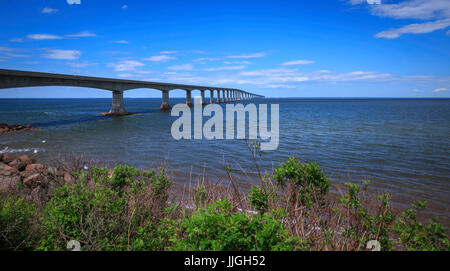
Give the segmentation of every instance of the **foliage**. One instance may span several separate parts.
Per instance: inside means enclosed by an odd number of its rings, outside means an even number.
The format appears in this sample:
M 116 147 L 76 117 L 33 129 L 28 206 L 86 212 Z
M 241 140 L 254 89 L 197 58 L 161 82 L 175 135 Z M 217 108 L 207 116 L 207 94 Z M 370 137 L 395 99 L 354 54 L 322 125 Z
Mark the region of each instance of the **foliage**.
M 446 233 L 448 229 L 438 222 L 438 217 L 435 217 L 431 220 L 430 220 L 428 225 L 424 225 L 417 221 L 417 212 L 424 209 L 426 205 L 426 201 L 418 201 L 413 204 L 413 208 L 403 212 L 401 216 L 396 223 L 394 228 L 396 233 L 398 234 L 398 238 L 397 242 L 403 246 L 406 250 L 415 250 L 440 251 L 444 250 L 449 251 L 450 247 L 449 239 Z
M 208 206 L 207 210 L 200 209 L 190 216 L 185 219 L 181 224 L 184 235 L 176 240 L 176 249 L 187 250 L 271 250 L 291 250 L 296 248 L 295 244 L 300 242 L 295 238 L 289 237 L 280 222 L 281 213 L 267 213 L 261 216 L 253 216 L 247 213 L 241 212 L 232 212 L 232 206 L 228 200 L 220 200 Z
M 37 235 L 35 235 L 35 226 L 33 225 L 36 209 L 34 205 L 26 202 L 21 198 L 16 198 L 12 196 L 7 196 L 1 195 L 0 202 L 0 250 L 27 250 L 32 248 L 36 240 Z
M 324 197 L 329 191 L 330 183 L 316 163 L 302 163 L 298 161 L 293 157 L 289 157 L 288 161 L 282 163 L 280 167 L 275 170 L 274 178 L 278 183 L 282 187 L 286 186 L 286 183 L 295 185 L 298 190 L 298 194 L 295 193 L 292 200 L 297 201 L 297 196 L 301 204 L 305 206 L 311 207 L 314 202 L 323 203 Z

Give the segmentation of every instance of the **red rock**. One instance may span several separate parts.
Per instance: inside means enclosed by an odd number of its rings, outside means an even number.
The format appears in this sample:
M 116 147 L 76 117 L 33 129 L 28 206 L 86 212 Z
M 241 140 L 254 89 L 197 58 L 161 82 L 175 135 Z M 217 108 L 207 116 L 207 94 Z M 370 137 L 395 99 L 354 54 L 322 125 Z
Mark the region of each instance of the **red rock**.
M 18 158 L 16 160 L 15 158 L 12 162 L 11 161 L 8 165 L 14 168 L 15 168 L 20 171 L 23 171 L 27 165 L 27 163 Z
M 40 164 L 28 164 L 25 169 L 27 171 L 37 171 L 42 170 L 46 167 L 44 165 Z
M 17 158 L 19 159 L 26 163 L 27 164 L 32 164 L 36 162 L 36 160 L 35 159 L 30 157 L 26 155 L 22 155 Z
M 7 192 L 11 189 L 18 188 L 20 183 L 21 183 L 21 179 L 20 176 L 13 176 L 9 177 L 0 177 L 0 191 Z
M 24 177 L 23 183 L 27 186 L 32 188 L 37 186 L 42 183 L 43 179 L 43 178 L 40 173 L 36 173 L 32 175 L 25 178 Z
M 8 164 L 9 163 L 13 161 L 15 159 L 16 159 L 17 156 L 12 154 L 6 153 L 4 154 L 3 155 L 3 162 Z
M 17 169 L 5 164 L 1 163 L 0 164 L 0 175 L 7 176 L 9 176 L 15 174 L 19 174 L 19 171 Z

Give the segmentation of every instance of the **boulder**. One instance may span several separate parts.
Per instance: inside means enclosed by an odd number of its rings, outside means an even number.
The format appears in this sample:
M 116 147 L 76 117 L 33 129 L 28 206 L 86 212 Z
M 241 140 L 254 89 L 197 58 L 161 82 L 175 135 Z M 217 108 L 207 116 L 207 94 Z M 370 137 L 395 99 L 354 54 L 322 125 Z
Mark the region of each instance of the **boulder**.
M 23 182 L 27 187 L 34 188 L 42 184 L 43 183 L 45 178 L 39 173 L 36 173 L 23 179 Z
M 4 153 L 2 158 L 3 162 L 7 164 L 11 162 L 15 159 L 17 158 L 17 156 L 12 154 L 6 153 Z
M 13 189 L 17 189 L 21 183 L 21 177 L 19 176 L 10 176 L 6 177 L 0 177 L 0 191 L 5 192 L 11 191 Z
M 3 163 L 0 163 L 0 175 L 7 176 L 16 175 L 14 174 L 19 174 L 19 171 L 17 169 Z
M 26 155 L 22 155 L 18 157 L 19 159 L 28 164 L 32 164 L 36 162 L 36 159 L 30 157 Z
M 40 164 L 28 164 L 25 169 L 27 171 L 40 171 L 44 169 L 45 167 L 44 165 Z
M 27 163 L 18 158 L 16 160 L 15 158 L 12 162 L 8 163 L 9 166 L 15 168 L 20 171 L 22 171 L 26 168 L 27 164 Z
M 64 175 L 64 182 L 68 183 L 68 184 L 72 183 L 74 179 L 73 177 L 69 172 L 65 172 Z

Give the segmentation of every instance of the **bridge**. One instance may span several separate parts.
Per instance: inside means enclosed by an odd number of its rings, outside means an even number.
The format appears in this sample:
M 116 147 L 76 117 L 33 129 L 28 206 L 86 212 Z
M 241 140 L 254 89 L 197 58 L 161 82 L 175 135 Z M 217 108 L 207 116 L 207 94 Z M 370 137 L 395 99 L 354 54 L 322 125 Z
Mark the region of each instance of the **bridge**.
M 196 90 L 201 91 L 201 98 L 202 104 L 206 104 L 205 99 L 205 91 L 210 91 L 210 103 L 218 103 L 231 102 L 250 99 L 263 96 L 251 93 L 240 89 L 217 87 L 164 83 L 143 81 L 106 78 L 83 76 L 48 73 L 25 71 L 0 69 L 0 89 L 42 86 L 66 86 L 81 87 L 101 89 L 112 91 L 112 106 L 110 111 L 104 115 L 116 116 L 129 114 L 125 109 L 123 99 L 123 92 L 129 90 L 143 88 L 154 89 L 162 92 L 162 103 L 159 109 L 166 110 L 171 108 L 169 102 L 169 91 L 179 89 L 186 91 L 186 104 L 192 107 L 191 91 Z M 218 92 L 216 102 L 214 99 L 214 92 Z

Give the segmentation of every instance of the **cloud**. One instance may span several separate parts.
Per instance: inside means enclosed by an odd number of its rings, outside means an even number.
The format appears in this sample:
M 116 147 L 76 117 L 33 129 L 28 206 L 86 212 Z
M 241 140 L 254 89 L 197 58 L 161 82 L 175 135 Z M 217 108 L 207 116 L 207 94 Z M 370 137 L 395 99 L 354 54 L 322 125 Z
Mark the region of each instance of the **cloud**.
M 432 91 L 433 92 L 437 93 L 440 92 L 448 91 L 448 89 L 446 88 L 437 88 Z
M 167 69 L 172 70 L 178 71 L 183 70 L 189 71 L 194 69 L 193 65 L 189 64 L 183 64 L 181 65 L 175 65 L 167 67 Z
M 58 9 L 48 8 L 50 7 L 46 7 L 42 9 L 41 13 L 45 14 L 49 14 L 58 12 Z
M 67 0 L 67 3 L 71 5 L 76 4 L 80 5 L 81 4 L 81 0 Z
M 30 34 L 26 36 L 30 39 L 37 40 L 48 40 L 63 39 L 63 37 L 57 35 L 47 34 Z
M 178 51 L 161 51 L 160 54 L 174 54 L 178 53 Z
M 252 62 L 248 61 L 225 61 L 224 64 L 229 64 L 227 65 L 232 64 L 238 64 L 236 65 L 243 64 L 252 64 Z
M 268 54 L 264 53 L 252 53 L 254 54 L 238 55 L 231 55 L 227 57 L 229 58 L 261 58 L 266 56 Z
M 8 41 L 12 42 L 23 42 L 23 39 L 21 38 L 13 38 Z
M 300 65 L 305 65 L 314 63 L 314 61 L 306 60 L 293 60 L 295 61 L 290 61 L 282 63 L 281 65 L 283 66 Z
M 68 37 L 76 37 L 74 38 L 79 37 L 94 37 L 98 36 L 94 33 L 92 33 L 88 31 L 84 31 L 76 34 L 69 34 L 65 36 Z
M 393 4 L 385 4 L 373 6 L 371 9 L 372 14 L 377 16 L 398 19 L 418 19 L 425 20 L 441 18 L 446 18 L 450 17 L 450 1 L 446 0 L 411 0 L 409 1 L 403 1 L 399 3 Z
M 73 60 L 78 59 L 82 52 L 75 50 L 67 50 L 53 49 L 49 49 L 47 52 L 47 54 L 43 55 L 43 57 L 51 59 L 69 60 Z
M 111 43 L 124 44 L 128 44 L 131 42 L 124 40 L 119 40 L 117 41 L 110 41 Z
M 129 8 L 128 7 L 127 5 L 124 5 L 120 8 L 125 9 Z
M 205 71 L 213 71 L 230 70 L 241 70 L 245 68 L 244 64 L 239 66 L 224 66 L 212 68 L 207 68 L 203 70 Z
M 127 71 L 135 71 L 137 67 L 140 67 L 146 65 L 143 63 L 138 61 L 132 60 L 125 60 L 117 63 L 109 63 L 108 66 L 110 66 L 114 68 L 114 71 L 120 72 Z
M 423 90 L 419 89 L 413 89 L 413 91 L 417 93 L 420 93 L 425 92 Z
M 143 60 L 156 62 L 165 62 L 172 59 L 175 59 L 175 57 L 173 57 L 165 55 L 155 55 L 157 56 L 152 56 L 148 58 L 144 58 Z
M 403 34 L 420 34 L 429 33 L 437 30 L 444 29 L 450 26 L 450 0 L 406 0 L 391 4 L 371 5 L 370 10 L 371 14 L 376 16 L 396 19 L 421 20 L 421 22 L 411 24 L 397 28 L 383 31 L 375 35 L 375 37 L 380 38 L 394 39 L 397 38 Z M 354 5 L 364 3 L 364 1 L 354 0 L 350 0 L 349 2 Z
M 374 36 L 380 38 L 394 39 L 398 37 L 403 34 L 420 34 L 432 32 L 437 30 L 444 29 L 450 26 L 450 19 L 437 20 L 439 21 L 422 23 L 418 24 L 411 24 L 400 28 L 387 30 L 379 33 Z
M 70 62 L 66 64 L 68 65 L 75 68 L 82 68 L 90 66 L 98 65 L 100 63 L 93 63 L 85 62 L 77 63 L 73 62 Z

